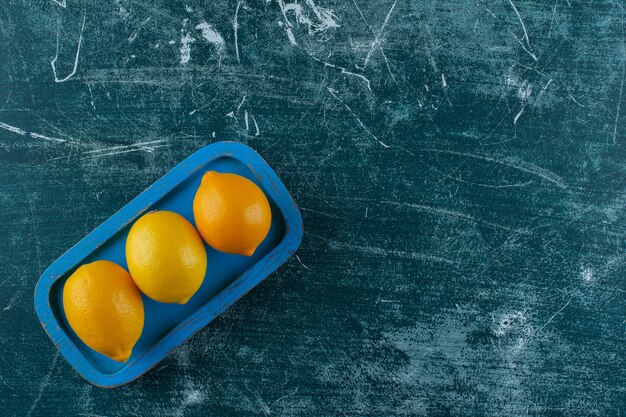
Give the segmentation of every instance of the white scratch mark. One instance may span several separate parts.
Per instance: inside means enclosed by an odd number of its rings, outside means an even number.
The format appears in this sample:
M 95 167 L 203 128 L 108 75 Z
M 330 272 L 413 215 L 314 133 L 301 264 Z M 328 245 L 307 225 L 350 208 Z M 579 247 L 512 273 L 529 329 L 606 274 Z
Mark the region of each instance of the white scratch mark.
M 572 94 L 569 94 L 569 96 L 578 106 L 582 107 L 586 107 L 587 106 L 583 105 L 574 98 Z
M 238 115 L 240 109 L 244 103 L 246 99 L 247 95 L 245 93 L 241 101 L 237 107 L 236 110 L 235 115 Z
M 535 102 L 539 99 L 547 89 L 551 83 L 552 83 L 553 79 L 549 79 L 549 80 L 546 84 L 542 89 L 536 99 Z
M 239 64 L 240 62 L 239 48 L 238 41 L 238 30 L 239 26 L 238 21 L 238 16 L 240 8 L 240 7 L 243 3 L 243 1 L 242 0 L 238 0 L 233 20 L 234 41 L 235 47 L 236 57 Z
M 624 79 L 626 76 L 626 56 L 623 65 L 623 69 L 619 95 L 618 100 L 615 119 L 613 135 L 613 143 L 615 144 L 617 143 L 618 123 L 619 121 L 620 107 L 622 99 L 624 83 Z
M 539 330 L 540 331 L 544 329 L 554 318 L 568 306 L 571 302 L 573 298 L 572 296 L 567 302 L 567 303 L 551 316 L 548 320 Z
M 158 144 L 162 143 L 166 141 L 165 139 L 156 140 L 150 141 L 140 142 L 128 145 L 122 145 L 93 150 L 85 152 L 85 154 L 93 154 L 97 153 L 110 152 L 114 150 L 123 150 L 133 148 L 139 148 L 139 150 L 151 151 L 153 148 L 146 145 L 151 145 Z
M 6 124 L 7 123 L 0 122 L 0 128 L 4 129 L 11 132 L 15 133 L 22 136 L 26 136 L 27 134 L 28 133 L 24 130 L 17 127 Z
M 66 0 L 51 0 L 55 3 L 60 6 L 64 8 L 66 8 Z
M 260 132 L 259 127 L 255 118 L 253 114 L 251 114 L 252 119 L 255 126 L 255 129 L 256 131 L 254 136 L 259 136 Z
M 325 65 L 337 68 L 339 68 L 343 71 L 340 72 L 343 74 L 354 76 L 363 79 L 366 83 L 368 89 L 371 93 L 371 89 L 370 80 L 368 79 L 364 76 L 360 74 L 354 73 L 349 71 L 344 68 L 338 67 L 332 64 L 326 63 L 325 61 Z
M 305 49 L 299 48 L 303 51 L 313 59 L 318 62 L 323 63 L 325 67 L 335 68 L 336 69 L 341 70 L 341 73 L 359 78 L 365 81 L 367 89 L 371 92 L 371 87 L 370 80 L 364 76 L 360 74 L 354 73 L 350 71 L 343 67 L 324 61 L 316 57 L 309 52 Z
M 538 61 L 538 59 L 536 55 L 530 51 L 516 35 L 512 32 L 510 32 L 512 35 L 518 42 L 524 50 L 526 52 L 536 61 Z
M 249 122 L 248 113 L 246 109 L 244 112 L 244 117 L 246 132 L 249 132 Z
M 442 84 L 443 88 L 446 88 L 448 85 L 444 74 L 442 72 L 441 76 L 442 80 Z
M 310 268 L 303 263 L 297 254 L 295 254 L 295 257 L 298 261 L 305 269 L 310 270 L 311 270 Z
M 345 103 L 338 97 L 333 89 L 327 87 L 327 89 L 331 95 L 341 103 L 350 113 L 361 127 L 374 139 L 381 145 L 385 148 L 389 148 L 390 146 L 384 143 L 375 136 L 363 123 L 360 119 L 349 106 Z
M 1 315 L 1 313 L 8 311 L 12 308 L 15 303 L 20 296 L 22 291 L 18 290 L 11 298 L 9 301 L 8 305 L 5 307 L 3 309 L 0 313 L 0 317 Z
M 38 393 L 29 410 L 26 417 L 30 417 L 35 409 L 38 403 L 41 399 L 43 393 L 45 389 L 49 384 L 52 373 L 56 367 L 57 361 L 59 357 L 59 351 L 57 350 L 54 357 L 51 365 L 48 372 L 44 377 L 40 385 Z
M 509 1 L 517 16 L 519 20 L 523 30 L 524 34 L 524 38 L 525 38 L 528 45 L 530 48 L 530 41 L 527 30 L 520 14 L 518 10 L 514 4 L 512 0 L 509 0 Z
M 83 15 L 83 18 L 78 41 L 73 67 L 72 71 L 65 77 L 60 79 L 58 78 L 56 70 L 56 62 L 58 58 L 59 50 L 60 19 L 57 20 L 56 52 L 54 57 L 51 62 L 51 66 L 53 71 L 55 82 L 59 83 L 64 82 L 68 80 L 76 74 L 82 42 L 83 37 L 83 33 L 86 21 L 86 11 Z
M 20 128 L 1 122 L 0 123 L 0 128 L 17 134 L 21 136 L 29 136 L 35 138 L 44 140 L 49 141 L 61 143 L 68 142 L 67 140 L 53 137 L 51 137 L 36 133 L 32 132 L 28 132 Z
M 525 108 L 526 107 L 522 107 L 520 111 L 518 112 L 514 118 L 514 125 L 517 124 L 518 119 L 520 118 L 523 113 L 524 110 Z
M 142 147 L 124 150 L 120 150 L 104 153 L 99 153 L 90 155 L 90 156 L 95 157 L 101 157 L 106 156 L 119 155 L 133 152 L 144 151 L 151 153 L 156 149 L 168 146 L 164 144 L 163 145 L 159 145 L 150 147 Z
M 40 134 L 34 132 L 30 132 L 30 136 L 34 138 L 36 138 L 48 141 L 59 142 L 59 143 L 68 142 L 64 139 L 57 138 L 53 137 L 50 137 Z
M 336 219 L 341 219 L 341 217 L 322 211 L 312 209 L 303 207 L 300 207 L 300 210 L 305 211 L 311 212 L 322 215 L 325 217 Z
M 393 81 L 397 83 L 397 81 L 392 71 L 388 60 L 380 42 L 378 44 L 378 48 L 382 55 L 386 65 L 388 71 Z M 376 34 L 371 26 L 367 21 L 364 15 L 355 0 L 352 1 L 362 19 L 365 23 L 369 29 L 376 39 L 377 34 Z M 365 69 L 359 67 L 355 65 L 358 69 Z
M 317 237 L 321 238 L 329 243 L 329 248 L 334 250 L 343 249 L 348 249 L 369 255 L 373 255 L 378 257 L 392 255 L 400 258 L 447 264 L 452 265 L 458 264 L 458 262 L 438 256 L 416 252 L 403 251 L 378 247 L 367 245 L 361 245 L 351 244 L 330 239 L 323 238 L 317 235 L 313 235 Z
M 382 34 L 397 3 L 397 0 L 395 0 L 388 12 L 384 21 L 377 35 L 371 45 L 367 55 L 364 61 L 364 67 L 366 67 L 369 61 L 371 55 L 376 47 L 380 45 L 380 42 Z
M 219 32 L 214 29 L 211 25 L 205 22 L 203 22 L 195 26 L 196 30 L 200 30 L 204 39 L 208 42 L 214 45 L 220 54 L 224 53 L 225 49 L 225 42 L 223 38 Z
M 89 83 L 87 83 L 88 88 L 90 95 L 90 101 L 92 108 L 96 111 L 95 103 L 92 91 L 91 84 Z
M 549 32 L 548 37 L 551 38 L 551 33 L 556 13 L 556 9 L 558 5 L 559 0 L 556 0 L 553 7 L 552 12 L 552 16 L 549 28 Z
M 134 41 L 138 35 L 138 34 L 141 29 L 147 22 L 151 20 L 151 17 L 149 17 L 141 23 L 137 28 L 133 34 L 129 37 L 128 42 L 130 43 L 134 42 Z
M 430 206 L 416 203 L 391 201 L 387 200 L 384 200 L 379 203 L 400 207 L 405 207 L 423 211 L 427 213 L 440 216 L 457 218 L 475 223 L 479 223 L 489 227 L 519 234 L 528 235 L 533 234 L 529 231 L 524 229 L 516 229 L 487 221 L 483 219 L 472 216 L 459 211 Z
M 193 10 L 189 5 L 185 5 L 185 8 L 186 12 L 191 13 L 193 12 Z
M 426 152 L 441 153 L 460 156 L 475 159 L 482 160 L 510 167 L 539 177 L 558 186 L 560 188 L 567 189 L 567 185 L 561 177 L 549 171 L 534 164 L 523 161 L 510 159 L 512 158 L 505 158 L 500 159 L 485 155 L 460 152 L 455 151 L 432 149 L 422 149 Z
M 444 174 L 446 177 L 459 182 L 477 186 L 482 187 L 495 189 L 514 188 L 519 188 L 528 186 L 533 184 L 533 180 L 531 180 L 521 183 L 505 184 L 495 185 L 479 183 L 470 181 L 464 180 L 459 176 L 458 178 L 450 175 L 451 174 Z

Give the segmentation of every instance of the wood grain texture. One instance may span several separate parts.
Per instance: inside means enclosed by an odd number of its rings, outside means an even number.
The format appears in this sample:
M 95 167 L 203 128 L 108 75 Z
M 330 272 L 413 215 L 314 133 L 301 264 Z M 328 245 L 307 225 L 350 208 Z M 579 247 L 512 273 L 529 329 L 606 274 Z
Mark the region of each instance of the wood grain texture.
M 616 1 L 375 1 L 290 0 L 176 1 L 117 0 L 113 1 L 9 0 L 0 3 L 0 392 L 0 414 L 20 416 L 77 415 L 137 416 L 246 415 L 623 415 L 626 408 L 625 301 L 626 174 L 626 109 L 623 97 L 626 58 L 623 3 Z M 298 255 L 158 367 L 128 386 L 106 391 L 87 384 L 58 354 L 35 318 L 32 293 L 39 275 L 57 257 L 190 153 L 216 140 L 238 140 L 256 149 L 277 172 L 301 208 L 306 232 Z

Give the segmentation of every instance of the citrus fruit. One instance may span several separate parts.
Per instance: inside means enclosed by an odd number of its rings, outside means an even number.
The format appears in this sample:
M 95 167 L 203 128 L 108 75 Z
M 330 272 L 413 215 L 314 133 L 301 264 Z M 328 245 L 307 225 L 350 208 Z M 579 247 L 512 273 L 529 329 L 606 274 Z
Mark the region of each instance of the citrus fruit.
M 103 259 L 89 264 L 82 265 L 68 278 L 63 289 L 63 302 L 65 314 L 72 329 L 85 344 L 96 351 L 105 355 L 116 361 L 123 362 L 127 361 L 131 354 L 132 349 L 142 333 L 144 322 L 144 307 L 140 292 L 126 270 L 115 263 Z
M 142 216 L 131 228 L 126 243 L 126 256 L 131 276 L 141 291 L 150 298 L 163 303 L 172 303 L 185 304 L 196 292 L 200 288 L 205 276 L 207 264 L 206 250 L 202 241 L 196 230 L 185 218 L 178 214 L 170 211 L 155 211 Z
M 195 195 L 193 203 L 193 209 L 196 225 L 203 239 L 213 248 L 226 253 L 250 256 L 265 238 L 269 231 L 271 223 L 271 211 L 269 203 L 263 191 L 253 182 L 241 176 L 235 174 L 210 171 L 203 176 L 201 184 Z

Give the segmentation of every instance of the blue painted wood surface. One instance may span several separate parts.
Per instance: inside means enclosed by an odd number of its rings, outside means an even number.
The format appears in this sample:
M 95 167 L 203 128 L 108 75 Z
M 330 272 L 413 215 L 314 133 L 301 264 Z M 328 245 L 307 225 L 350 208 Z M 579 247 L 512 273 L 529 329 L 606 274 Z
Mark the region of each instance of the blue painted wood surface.
M 46 331 L 69 363 L 84 377 L 92 383 L 105 387 L 117 386 L 130 382 L 150 369 L 181 344 L 233 304 L 287 260 L 300 245 L 303 229 L 300 213 L 288 192 L 275 174 L 262 158 L 247 146 L 234 142 L 218 142 L 195 152 L 121 209 L 47 268 L 37 285 L 35 295 L 35 309 Z M 142 335 L 135 345 L 128 362 L 120 363 L 94 351 L 84 344 L 71 329 L 64 312 L 62 302 L 63 284 L 80 265 L 98 260 L 110 260 L 128 269 L 125 253 L 125 242 L 131 226 L 141 215 L 154 210 L 168 210 L 180 214 L 195 225 L 192 208 L 194 196 L 206 171 L 228 172 L 244 176 L 257 184 L 265 193 L 272 209 L 272 223 L 267 236 L 251 257 L 221 253 L 205 244 L 207 252 L 207 272 L 202 286 L 185 305 L 159 303 L 143 295 L 145 311 L 145 322 Z
M 121 416 L 383 416 L 624 415 L 626 276 L 626 63 L 624 6 L 620 0 L 214 0 L 66 0 L 0 0 L 0 412 L 12 416 L 86 415 Z M 300 206 L 306 233 L 296 256 L 141 378 L 110 391 L 90 385 L 64 361 L 40 326 L 31 301 L 35 284 L 48 265 L 187 156 L 220 139 L 249 144 L 267 160 Z

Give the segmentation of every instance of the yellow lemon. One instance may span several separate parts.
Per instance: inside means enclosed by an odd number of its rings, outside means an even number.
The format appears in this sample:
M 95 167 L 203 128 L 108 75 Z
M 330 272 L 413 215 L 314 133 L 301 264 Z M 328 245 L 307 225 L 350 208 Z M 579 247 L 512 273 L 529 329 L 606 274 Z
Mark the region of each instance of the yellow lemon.
M 269 203 L 263 191 L 253 182 L 241 176 L 235 174 L 210 171 L 203 176 L 201 184 L 194 198 L 193 209 L 196 225 L 202 237 L 211 247 L 226 253 L 251 256 L 267 235 L 271 224 L 271 211 Z
M 101 260 L 80 266 L 68 279 L 63 287 L 63 302 L 65 314 L 70 325 L 79 338 L 89 347 L 119 362 L 126 362 L 131 354 L 132 349 L 142 333 L 144 322 L 144 308 L 141 294 L 126 270 L 120 266 L 110 261 Z
M 131 276 L 141 291 L 149 297 L 159 302 L 185 304 L 196 292 L 203 282 L 207 266 L 207 257 L 205 248 L 202 240 L 193 226 L 183 217 L 176 213 L 168 211 L 157 211 L 142 216 L 131 228 L 126 243 L 126 256 Z

